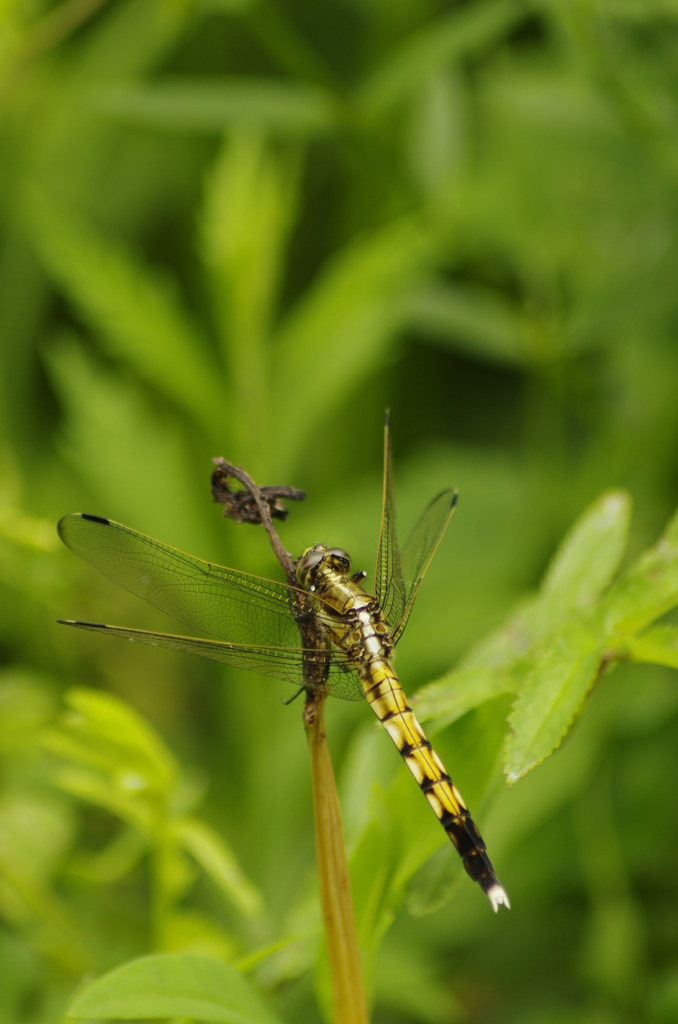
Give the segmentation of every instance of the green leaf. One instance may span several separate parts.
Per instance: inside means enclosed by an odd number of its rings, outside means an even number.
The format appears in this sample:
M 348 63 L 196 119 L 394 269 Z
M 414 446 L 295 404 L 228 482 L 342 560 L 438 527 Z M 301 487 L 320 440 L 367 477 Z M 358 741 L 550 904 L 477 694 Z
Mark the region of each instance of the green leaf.
M 332 388 L 307 388 L 296 421 L 288 419 L 283 454 L 301 446 L 313 425 L 330 415 L 373 374 L 397 339 L 407 320 L 405 298 L 440 258 L 444 244 L 440 227 L 421 215 L 412 215 L 390 222 L 364 237 L 357 239 L 329 261 L 281 326 L 275 341 L 278 359 L 274 372 L 280 394 L 295 394 L 311 368 L 316 365 L 319 339 L 327 351 L 341 352 L 341 358 L 332 362 Z
M 230 442 L 233 451 L 258 454 L 267 449 L 276 383 L 271 374 L 270 339 L 281 285 L 289 264 L 289 236 L 296 219 L 300 161 L 296 152 L 281 151 L 262 135 L 251 129 L 230 131 L 206 178 L 200 227 L 201 253 L 209 278 L 228 390 L 227 403 L 231 413 Z
M 110 88 L 98 90 L 91 99 L 92 105 L 102 112 L 144 126 L 174 132 L 222 132 L 226 127 L 235 125 L 249 128 L 263 128 L 277 136 L 302 138 L 326 133 L 335 126 L 340 108 L 329 92 L 311 84 L 249 77 L 200 82 L 194 78 L 189 81 L 164 79 L 159 84 Z
M 628 494 L 620 491 L 603 493 L 582 515 L 564 538 L 547 571 L 539 593 L 523 601 L 500 628 L 476 644 L 463 660 L 462 670 L 490 669 L 495 673 L 507 673 L 505 690 L 518 689 L 525 675 L 532 670 L 539 651 L 543 653 L 547 647 L 557 643 L 562 618 L 576 612 L 590 613 L 613 574 L 622 556 L 627 540 L 631 504 Z M 444 714 L 445 698 L 441 693 L 440 711 Z M 467 684 L 462 681 L 462 693 Z
M 104 237 L 72 213 L 67 213 L 44 198 L 29 192 L 26 204 L 33 239 L 49 271 L 85 319 L 97 332 L 102 345 L 112 356 L 125 362 L 144 379 L 163 391 L 182 408 L 208 427 L 212 422 L 210 409 L 219 407 L 222 393 L 216 383 L 218 376 L 210 360 L 204 340 L 179 300 L 174 284 L 158 271 L 144 265 L 121 246 Z
M 172 755 L 145 719 L 126 703 L 110 694 L 84 689 L 69 690 L 66 700 L 71 710 L 64 716 L 60 728 L 61 735 L 74 741 L 70 751 L 73 758 L 80 743 L 81 757 L 75 762 L 85 766 L 108 767 L 113 774 L 129 776 L 129 787 L 133 787 L 132 776 L 145 788 L 152 788 L 164 793 L 171 788 L 178 774 L 178 768 Z
M 17 666 L 3 669 L 1 675 L 0 698 L 0 754 L 5 755 L 13 750 L 24 751 L 34 744 L 37 735 L 54 714 L 53 701 L 49 681 L 38 673 Z
M 457 283 L 453 286 L 434 283 L 427 283 L 413 295 L 409 303 L 409 311 L 413 329 L 424 332 L 450 348 L 467 353 L 474 359 L 512 366 L 523 366 L 534 361 L 530 346 L 529 322 L 525 313 L 515 305 L 515 301 L 496 290 L 480 285 L 468 283 Z
M 599 618 L 586 627 L 580 613 L 589 614 L 619 564 L 627 541 L 630 513 L 630 497 L 624 492 L 607 492 L 599 497 L 570 530 L 548 569 L 539 597 L 528 602 L 494 638 L 494 642 L 483 646 L 474 663 L 424 688 L 417 697 L 417 708 L 424 717 L 453 721 L 463 713 L 502 693 L 521 691 L 510 716 L 512 731 L 506 746 L 506 771 L 512 783 L 548 756 L 558 746 L 576 716 L 597 675 L 605 645 Z
M 520 685 L 527 669 L 523 668 L 523 660 L 531 647 L 550 632 L 550 624 L 544 621 L 543 609 L 538 598 L 530 596 L 519 604 L 515 610 L 499 628 L 477 642 L 464 657 L 459 670 L 467 671 L 480 669 L 494 673 L 510 671 L 512 678 Z
M 216 303 L 223 317 L 221 340 L 226 358 L 236 336 L 238 349 L 246 347 L 246 340 L 267 335 L 285 262 L 284 254 L 296 212 L 298 193 L 298 160 L 289 154 L 279 153 L 261 136 L 251 131 L 230 133 L 213 164 L 206 182 L 201 228 L 201 245 L 203 260 L 210 274 Z M 246 332 L 244 341 L 237 336 L 240 331 Z
M 65 413 L 63 448 L 67 459 L 98 503 L 98 510 L 108 512 L 114 508 L 119 516 L 133 522 L 143 522 L 152 507 L 159 537 L 165 531 L 170 537 L 178 522 L 189 523 L 197 530 L 201 521 L 194 495 L 188 483 L 192 480 L 189 469 L 195 462 L 195 453 L 190 451 L 184 422 L 180 417 L 160 412 L 148 388 L 131 383 L 126 373 L 117 374 L 106 372 L 84 339 L 66 335 L 54 340 L 44 356 L 54 388 Z M 173 480 L 172 502 L 158 502 L 159 481 Z M 107 446 L 106 458 L 101 458 L 101 438 L 109 435 L 113 423 L 116 443 Z
M 381 952 L 375 966 L 374 988 L 385 1019 L 407 1019 L 423 1024 L 440 1024 L 441 1020 L 452 1024 L 463 1021 L 467 1015 L 460 999 L 449 984 L 445 972 L 440 972 L 431 960 L 427 946 L 419 943 L 415 949 L 412 943 L 402 939 L 390 942 Z
M 185 849 L 212 879 L 224 895 L 239 908 L 241 912 L 251 917 L 261 915 L 263 911 L 263 900 L 260 893 L 245 875 L 237 861 L 233 852 L 219 835 L 201 821 L 191 818 L 182 818 L 172 824 L 172 831 Z
M 145 957 L 122 965 L 84 988 L 73 1000 L 67 1012 L 68 1019 L 137 1020 L 183 1017 L 218 1024 L 279 1024 L 279 1019 L 272 1014 L 246 979 L 228 964 L 193 954 L 179 953 Z
M 34 901 L 34 909 L 38 909 L 46 893 L 40 888 L 47 884 L 51 875 L 73 840 L 73 825 L 69 816 L 65 816 L 57 803 L 25 793 L 19 794 L 11 792 L 3 795 L 0 801 L 0 874 L 3 879 L 3 890 L 0 898 L 4 913 L 14 904 L 14 900 L 31 900 L 32 894 L 40 887 L 39 899 Z
M 582 515 L 565 537 L 548 570 L 543 584 L 542 593 L 550 606 L 549 611 L 555 616 L 571 610 L 589 608 L 595 603 L 615 572 L 623 555 L 627 542 L 631 510 L 631 497 L 624 491 L 610 491 L 602 494 Z
M 589 629 L 576 619 L 565 623 L 558 633 L 557 640 L 542 660 L 536 664 L 513 708 L 510 717 L 512 732 L 506 741 L 505 768 L 509 783 L 513 783 L 540 763 L 560 744 L 597 677 L 604 653 L 604 642 L 593 629 Z
M 133 870 L 148 852 L 148 845 L 138 829 L 129 827 L 120 827 L 107 844 L 95 851 L 91 851 L 83 846 L 73 856 L 72 867 L 73 873 L 79 878 L 95 884 L 108 886 L 121 880 Z M 172 948 L 183 948 L 177 945 Z
M 404 34 L 404 41 L 366 81 L 355 96 L 361 110 L 370 118 L 380 117 L 397 102 L 406 98 L 435 70 L 484 51 L 494 40 L 510 31 L 515 24 L 523 20 L 530 5 L 521 0 L 508 4 L 500 0 L 487 0 L 481 5 L 472 5 L 429 22 L 420 31 Z
M 629 634 L 636 633 L 678 605 L 678 513 L 669 523 L 665 532 L 655 546 L 642 554 L 635 564 L 610 588 L 601 610 L 606 631 L 614 643 L 624 644 Z
M 625 644 L 624 651 L 633 661 L 663 665 L 678 669 L 678 627 L 665 625 L 650 629 L 640 635 L 629 638 Z
M 63 789 L 82 799 L 111 811 L 147 834 L 157 827 L 158 816 L 163 814 L 169 800 L 178 785 L 179 769 L 171 754 L 144 719 L 121 700 L 105 693 L 81 689 L 70 691 L 67 698 L 70 708 L 62 717 L 57 726 L 45 731 L 43 745 L 66 763 L 55 772 L 55 781 Z
M 493 670 L 486 668 L 464 668 L 452 672 L 421 688 L 411 700 L 417 715 L 423 722 L 430 719 L 435 720 L 437 728 L 450 724 L 472 709 L 502 694 L 517 692 L 519 683 L 508 672 Z

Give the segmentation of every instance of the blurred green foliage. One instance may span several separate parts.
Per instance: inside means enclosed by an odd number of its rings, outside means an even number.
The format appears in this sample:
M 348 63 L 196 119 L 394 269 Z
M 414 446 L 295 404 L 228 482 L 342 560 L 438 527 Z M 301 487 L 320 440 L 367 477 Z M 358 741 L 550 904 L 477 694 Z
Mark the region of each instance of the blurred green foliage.
M 328 709 L 375 1022 L 669 1022 L 678 1018 L 678 821 L 674 783 L 678 742 L 675 631 L 670 617 L 675 520 L 657 543 L 677 504 L 678 326 L 678 6 L 674 0 L 475 0 L 313 5 L 259 0 L 68 0 L 9 2 L 0 10 L 0 652 L 0 1020 L 28 1024 L 59 1022 L 81 978 L 120 968 L 110 993 L 147 980 L 147 953 L 202 954 L 201 963 L 161 961 L 179 993 L 169 1012 L 199 1015 L 187 978 L 202 970 L 209 993 L 232 983 L 236 1003 L 262 1021 L 266 1012 L 225 961 L 244 970 L 278 1019 L 317 1021 L 325 998 L 315 890 L 307 758 L 298 709 L 279 704 L 285 689 L 201 661 L 67 633 L 54 624 L 63 615 L 166 629 L 168 625 L 57 548 L 55 521 L 73 509 L 107 515 L 206 558 L 269 575 L 277 568 L 262 533 L 225 523 L 209 498 L 210 459 L 222 453 L 262 482 L 302 486 L 310 496 L 281 532 L 291 552 L 319 539 L 342 545 L 370 572 L 377 546 L 383 409 L 392 407 L 397 493 L 402 533 L 433 492 L 456 484 L 462 500 L 399 650 L 398 667 L 408 692 L 438 678 L 421 696 L 431 730 L 481 828 L 514 909 L 495 918 L 459 869 L 447 842 L 365 708 L 336 701 Z M 604 674 L 586 702 L 601 649 L 563 686 L 557 660 L 586 647 L 591 631 L 621 640 L 628 663 Z M 549 752 L 582 707 L 583 713 L 557 753 L 509 790 L 501 779 L 502 756 L 514 778 Z M 546 673 L 521 677 L 531 643 L 546 661 Z

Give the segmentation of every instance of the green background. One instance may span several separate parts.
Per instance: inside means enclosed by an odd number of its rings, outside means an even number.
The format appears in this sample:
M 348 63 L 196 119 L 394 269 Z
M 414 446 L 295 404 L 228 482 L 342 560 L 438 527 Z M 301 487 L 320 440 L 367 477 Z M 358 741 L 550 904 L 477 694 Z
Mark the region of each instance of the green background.
M 111 586 L 57 543 L 55 520 L 76 509 L 108 516 L 207 559 L 267 575 L 277 568 L 262 531 L 226 522 L 209 496 L 210 459 L 223 454 L 264 483 L 292 484 L 309 492 L 280 533 L 293 555 L 317 540 L 343 546 L 372 575 L 378 537 L 384 408 L 391 407 L 401 536 L 434 492 L 457 485 L 461 500 L 398 653 L 398 670 L 408 693 L 442 674 L 535 590 L 562 535 L 603 490 L 623 487 L 633 496 L 630 557 L 655 541 L 676 506 L 678 414 L 678 4 L 673 0 L 415 2 L 372 0 L 316 5 L 242 0 L 8 3 L 0 9 L 0 652 L 3 664 L 0 694 L 0 1018 L 30 1024 L 58 1021 L 79 981 L 149 951 L 192 949 L 245 964 L 255 984 L 285 1020 L 319 1021 L 326 986 L 318 955 L 310 787 L 299 705 L 283 708 L 284 686 L 192 659 L 65 631 L 54 622 L 61 616 L 172 630 L 160 616 Z M 450 891 L 440 882 L 454 856 L 406 774 L 363 706 L 331 702 L 326 712 L 350 846 L 375 850 L 371 870 L 353 876 L 376 1022 L 667 1022 L 678 1019 L 677 807 L 678 691 L 670 669 L 623 665 L 600 683 L 561 750 L 511 790 L 501 778 L 501 744 L 511 700 L 502 694 L 437 736 L 456 782 L 468 799 L 514 908 L 494 918 L 478 890 L 456 872 Z M 138 830 L 103 798 L 85 800 L 45 739 L 72 687 L 108 690 L 143 714 L 176 760 L 159 805 L 168 819 L 188 807 L 222 837 L 261 900 L 243 903 L 186 859 L 169 866 L 170 908 L 158 896 L 157 832 Z

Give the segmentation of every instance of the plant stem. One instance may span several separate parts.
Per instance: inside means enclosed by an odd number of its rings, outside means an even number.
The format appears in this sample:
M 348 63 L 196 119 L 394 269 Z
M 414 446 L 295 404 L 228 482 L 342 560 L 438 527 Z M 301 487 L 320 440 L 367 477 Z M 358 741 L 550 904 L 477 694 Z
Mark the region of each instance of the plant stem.
M 325 695 L 309 692 L 305 702 L 304 719 L 311 760 L 316 848 L 321 903 L 333 992 L 334 1024 L 367 1024 L 368 1019 L 355 921 L 345 849 L 342 821 L 332 765 L 326 741 L 323 714 Z
M 286 575 L 291 594 L 295 594 L 295 613 L 303 647 L 308 656 L 304 665 L 303 679 L 306 695 L 303 717 L 310 751 L 316 846 L 320 896 L 332 986 L 334 1024 L 368 1024 L 367 1010 L 340 810 L 333 770 L 326 741 L 323 715 L 328 664 L 322 627 L 313 614 L 304 614 L 303 597 L 298 589 L 294 564 L 284 548 L 273 525 L 269 508 L 260 490 L 245 471 L 220 458 L 218 464 L 243 485 L 255 500 L 260 520 L 269 536 L 272 546 Z

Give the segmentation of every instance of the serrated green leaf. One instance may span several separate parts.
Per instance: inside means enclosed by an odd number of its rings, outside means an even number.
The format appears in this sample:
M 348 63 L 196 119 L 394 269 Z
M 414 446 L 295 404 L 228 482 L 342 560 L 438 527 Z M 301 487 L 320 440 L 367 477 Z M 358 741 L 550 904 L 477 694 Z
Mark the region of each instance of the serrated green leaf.
M 678 627 L 665 625 L 652 628 L 637 636 L 630 637 L 625 644 L 624 651 L 633 661 L 661 665 L 678 669 Z
M 476 644 L 464 659 L 462 669 L 483 669 L 509 673 L 517 688 L 528 670 L 523 661 L 530 649 L 556 642 L 562 618 L 574 611 L 590 611 L 609 581 L 622 556 L 626 543 L 630 513 L 630 500 L 626 492 L 607 492 L 600 496 L 582 515 L 565 537 L 553 558 L 539 593 L 526 599 L 499 629 Z
M 509 719 L 512 731 L 507 740 L 505 758 L 505 770 L 510 784 L 516 781 L 544 760 L 561 742 L 575 718 L 598 675 L 604 651 L 604 643 L 596 633 L 575 620 L 566 624 L 561 631 L 555 644 L 534 668 L 514 705 Z
M 518 690 L 524 676 L 528 678 L 510 715 L 512 731 L 506 746 L 506 771 L 512 783 L 542 761 L 559 745 L 574 719 L 596 677 L 609 642 L 602 628 L 603 617 L 595 606 L 618 565 L 626 545 L 630 514 L 630 497 L 624 492 L 608 492 L 600 496 L 571 529 L 551 563 L 538 597 L 528 601 L 500 632 L 476 650 L 460 675 L 456 673 L 422 692 L 424 715 L 441 718 L 457 715 L 502 691 Z M 454 688 L 455 679 L 460 690 Z
M 454 671 L 421 688 L 411 700 L 417 715 L 422 721 L 433 719 L 439 727 L 450 724 L 469 711 L 502 694 L 518 692 L 518 681 L 513 679 L 508 672 L 479 668 L 468 668 Z
M 620 579 L 615 582 L 603 599 L 601 610 L 605 629 L 613 644 L 623 645 L 631 634 L 636 633 L 678 605 L 678 513 L 670 521 L 665 532 L 655 546 L 643 553 L 637 561 Z
M 67 1011 L 68 1019 L 75 1020 L 97 1018 L 104 1020 L 144 1020 L 185 1017 L 214 1024 L 280 1024 L 245 978 L 228 964 L 190 953 L 180 953 L 145 957 L 122 965 L 84 988 L 73 1000 Z
M 550 611 L 554 617 L 571 610 L 589 608 L 595 603 L 615 572 L 623 555 L 627 542 L 631 510 L 631 497 L 624 491 L 611 491 L 604 493 L 587 509 L 570 530 L 561 544 L 547 572 L 542 589 L 543 596 L 548 602 Z
M 538 598 L 530 597 L 523 601 L 499 628 L 477 642 L 463 659 L 459 669 L 466 671 L 480 669 L 486 671 L 501 672 L 521 661 L 532 646 L 544 637 L 552 625 L 544 621 L 544 611 Z M 516 669 L 510 668 L 513 675 Z M 524 677 L 524 669 L 520 677 Z

